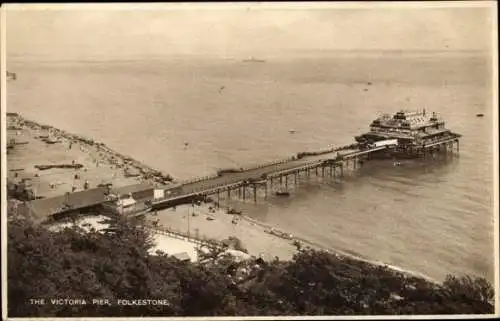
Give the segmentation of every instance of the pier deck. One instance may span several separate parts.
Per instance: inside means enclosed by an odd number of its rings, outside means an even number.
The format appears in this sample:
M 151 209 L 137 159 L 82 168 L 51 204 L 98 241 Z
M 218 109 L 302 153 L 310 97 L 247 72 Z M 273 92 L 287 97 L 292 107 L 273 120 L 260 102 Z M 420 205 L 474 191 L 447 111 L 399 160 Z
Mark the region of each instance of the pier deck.
M 322 175 L 328 167 L 331 178 L 339 175 L 343 175 L 344 167 L 344 163 L 352 162 L 356 168 L 357 159 L 369 154 L 386 149 L 385 146 L 362 150 L 357 149 L 344 149 L 337 151 L 314 156 L 307 156 L 300 159 L 290 159 L 279 163 L 264 165 L 238 172 L 232 173 L 225 173 L 219 176 L 208 177 L 202 180 L 190 182 L 186 182 L 175 188 L 175 192 L 162 199 L 155 200 L 153 203 L 155 208 L 162 208 L 174 206 L 184 201 L 193 199 L 197 196 L 205 196 L 218 194 L 224 191 L 230 194 L 231 190 L 249 186 L 254 189 L 253 195 L 255 199 L 257 186 L 264 186 L 267 196 L 267 182 L 276 178 L 283 178 L 287 179 L 288 175 L 296 175 L 301 172 L 307 172 L 313 169 L 322 168 Z M 337 173 L 337 168 L 340 168 L 340 173 Z M 165 191 L 169 191 L 168 187 Z
M 264 197 L 268 196 L 268 191 L 272 192 L 276 186 L 274 182 L 278 181 L 278 188 L 287 190 L 289 175 L 293 178 L 295 187 L 301 172 L 309 176 L 311 171 L 315 171 L 316 176 L 328 177 L 333 180 L 344 175 L 344 171 L 351 167 L 354 171 L 362 160 L 368 159 L 374 154 L 385 150 L 391 147 L 385 146 L 371 147 L 367 149 L 357 149 L 350 145 L 334 149 L 310 153 L 300 158 L 291 158 L 276 162 L 258 165 L 254 167 L 186 181 L 176 185 L 163 188 L 164 197 L 153 199 L 153 194 L 144 201 L 151 201 L 153 210 L 171 207 L 192 202 L 192 201 L 204 199 L 209 196 L 216 195 L 218 205 L 221 193 L 227 193 L 227 197 L 231 197 L 231 192 L 236 191 L 239 197 L 245 199 L 247 195 L 257 201 L 257 189 L 264 189 Z M 440 145 L 444 146 L 444 151 L 453 151 L 454 143 L 458 153 L 458 141 L 460 136 L 453 137 L 420 147 L 425 153 L 435 151 L 435 146 Z M 50 203 L 51 199 L 44 199 L 28 202 L 25 207 L 29 209 L 33 202 Z M 43 216 L 52 216 L 57 209 L 53 208 Z M 104 199 L 99 203 L 104 203 Z

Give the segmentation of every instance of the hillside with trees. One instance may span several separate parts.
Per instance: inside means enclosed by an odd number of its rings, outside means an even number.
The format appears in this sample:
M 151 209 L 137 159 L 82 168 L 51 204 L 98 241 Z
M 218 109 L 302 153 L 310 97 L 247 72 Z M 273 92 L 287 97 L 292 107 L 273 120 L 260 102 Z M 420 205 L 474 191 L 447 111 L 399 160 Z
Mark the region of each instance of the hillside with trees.
M 181 261 L 165 254 L 149 255 L 148 251 L 152 245 L 151 235 L 132 221 L 117 220 L 109 233 L 83 232 L 77 226 L 57 232 L 49 231 L 46 227 L 32 224 L 24 220 L 9 221 L 8 234 L 8 313 L 9 317 L 130 316 L 195 316 L 326 315 L 460 314 L 493 313 L 494 288 L 483 278 L 449 276 L 442 284 L 436 284 L 392 270 L 321 251 L 300 248 L 292 261 L 265 262 L 260 259 L 238 262 L 230 257 L 222 256 L 217 249 L 200 253 L 200 261 L 196 263 Z M 43 299 L 47 301 L 53 298 L 75 298 L 82 299 L 107 298 L 111 305 L 73 305 L 31 304 L 29 299 Z M 168 301 L 168 305 L 123 306 L 114 303 L 119 299 L 159 299 Z

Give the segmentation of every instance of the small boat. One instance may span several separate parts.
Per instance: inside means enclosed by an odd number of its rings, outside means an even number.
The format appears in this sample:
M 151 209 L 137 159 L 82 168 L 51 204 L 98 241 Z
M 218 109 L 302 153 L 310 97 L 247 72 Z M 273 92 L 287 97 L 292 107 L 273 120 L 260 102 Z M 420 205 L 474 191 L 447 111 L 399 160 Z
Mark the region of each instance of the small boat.
M 206 218 L 206 220 L 212 221 L 215 220 L 215 217 L 207 215 Z
M 282 191 L 277 191 L 276 194 L 276 196 L 282 196 L 286 197 L 290 196 L 290 193 L 289 192 L 285 190 L 280 190 Z
M 45 139 L 42 139 L 45 143 L 50 144 L 52 144 L 61 143 L 61 140 L 60 140 L 49 138 Z
M 241 215 L 242 213 L 242 211 L 241 210 L 237 210 L 233 208 L 228 208 L 227 213 L 228 214 L 234 214 Z
M 250 62 L 263 63 L 266 61 L 262 59 L 256 59 L 255 57 L 251 57 L 247 59 L 243 59 L 242 61 L 245 62 Z
M 293 129 L 289 130 L 290 135 L 291 134 L 294 134 L 296 131 Z
M 280 237 L 286 239 L 290 240 L 293 239 L 293 235 L 279 230 L 275 228 L 272 228 L 264 230 L 264 232 L 272 235 Z
M 485 114 L 480 113 L 476 114 L 476 117 L 484 117 L 484 115 Z

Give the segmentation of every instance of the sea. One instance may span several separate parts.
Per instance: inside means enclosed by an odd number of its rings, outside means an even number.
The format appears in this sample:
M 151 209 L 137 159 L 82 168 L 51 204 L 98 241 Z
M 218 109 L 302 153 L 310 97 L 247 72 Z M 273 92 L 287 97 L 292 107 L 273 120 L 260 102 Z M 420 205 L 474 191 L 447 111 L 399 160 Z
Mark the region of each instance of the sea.
M 351 144 L 355 136 L 367 130 L 371 121 L 383 113 L 393 113 L 400 110 L 423 110 L 439 113 L 446 121 L 446 126 L 462 135 L 459 156 L 425 161 L 408 161 L 397 167 L 390 161 L 375 161 L 337 182 L 313 180 L 302 181 L 289 198 L 273 198 L 240 204 L 246 215 L 321 245 L 423 274 L 441 282 L 447 274 L 480 276 L 494 281 L 493 144 L 492 67 L 490 54 L 481 52 L 309 52 L 290 56 L 257 57 L 266 62 L 246 62 L 240 57 L 212 57 L 196 55 L 152 57 L 136 57 L 129 59 L 48 60 L 16 57 L 7 61 L 7 70 L 17 73 L 17 79 L 7 83 L 7 111 L 20 113 L 30 119 L 98 140 L 119 151 L 182 180 L 213 174 L 218 168 L 243 167 L 290 157 L 298 152 Z

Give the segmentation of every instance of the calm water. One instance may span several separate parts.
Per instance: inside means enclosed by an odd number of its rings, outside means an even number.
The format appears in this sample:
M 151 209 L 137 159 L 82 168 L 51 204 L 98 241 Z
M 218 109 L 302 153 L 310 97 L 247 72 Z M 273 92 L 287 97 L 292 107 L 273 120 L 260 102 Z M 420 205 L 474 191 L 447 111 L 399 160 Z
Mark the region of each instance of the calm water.
M 8 108 L 35 120 L 92 137 L 181 179 L 210 174 L 218 168 L 247 165 L 286 157 L 301 151 L 351 143 L 354 135 L 366 130 L 372 119 L 382 112 L 394 112 L 402 108 L 423 108 L 441 113 L 450 128 L 464 135 L 459 158 L 432 163 L 412 162 L 396 168 L 384 162 L 370 163 L 356 175 L 349 177 L 341 184 L 323 184 L 312 182 L 297 190 L 289 200 L 276 199 L 256 205 L 244 204 L 247 214 L 323 245 L 354 252 L 364 256 L 441 279 L 448 273 L 471 273 L 493 279 L 493 221 L 492 114 L 489 58 L 484 56 L 427 56 L 409 55 L 402 57 L 339 56 L 269 60 L 265 63 L 243 63 L 237 60 L 217 60 L 177 58 L 138 61 L 61 63 L 9 62 L 8 69 L 17 72 L 18 80 L 8 83 Z M 476 118 L 475 113 L 485 113 L 485 118 Z M 189 148 L 184 149 L 184 142 L 189 142 Z

